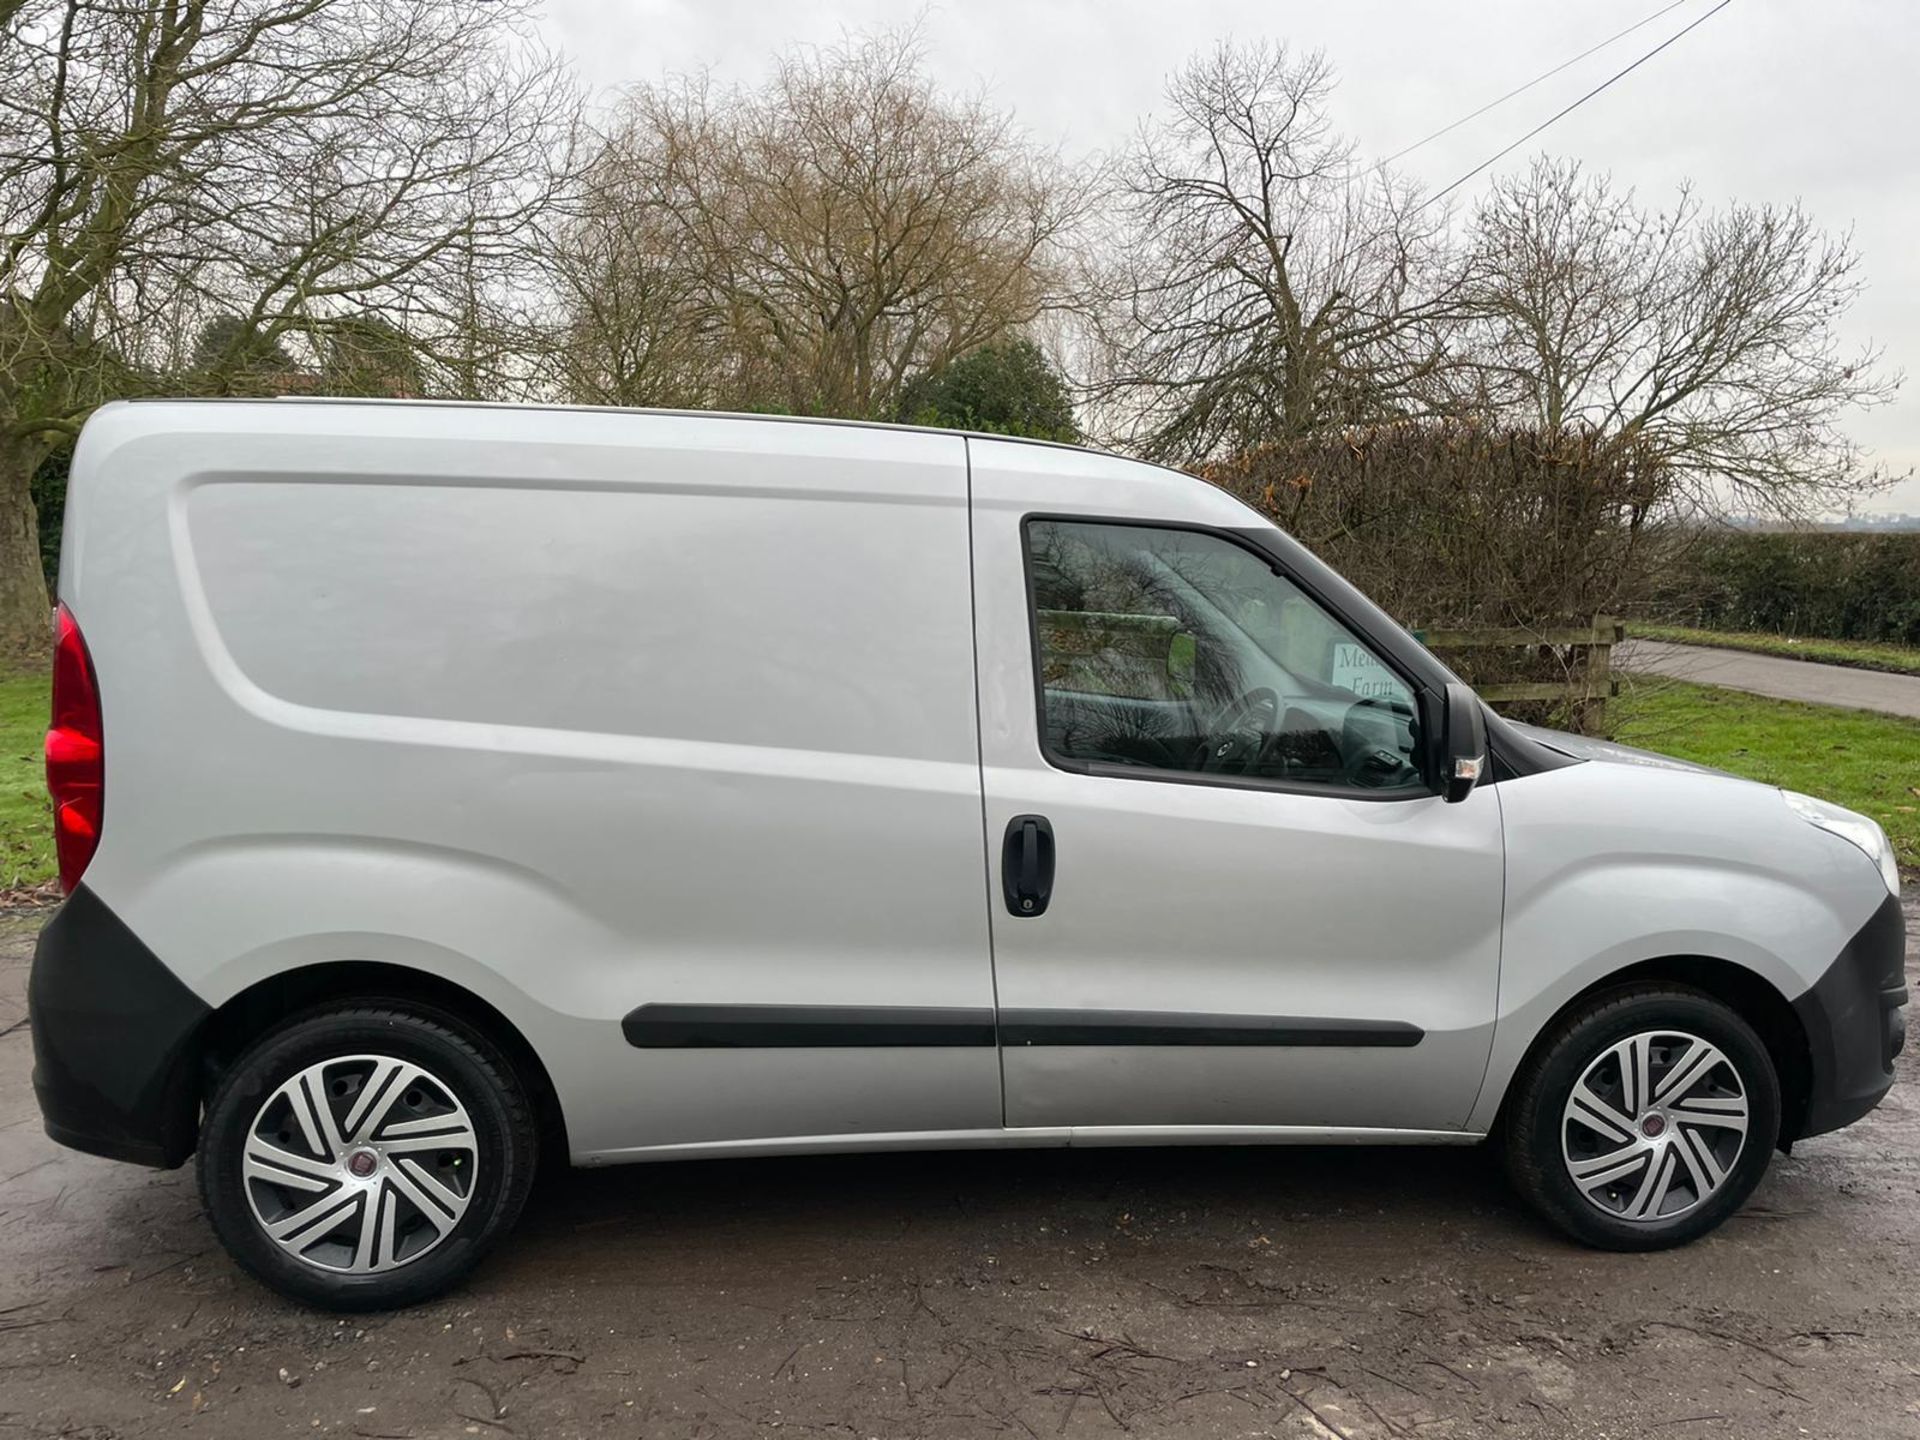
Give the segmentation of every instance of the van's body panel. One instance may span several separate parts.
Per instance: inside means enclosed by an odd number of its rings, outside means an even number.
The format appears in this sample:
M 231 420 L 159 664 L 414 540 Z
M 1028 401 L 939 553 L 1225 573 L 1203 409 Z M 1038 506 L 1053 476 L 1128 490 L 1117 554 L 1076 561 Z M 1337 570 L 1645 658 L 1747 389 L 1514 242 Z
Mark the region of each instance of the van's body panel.
M 659 416 L 400 406 L 138 404 L 101 411 L 75 459 L 64 595 L 91 639 L 112 755 L 108 821 L 88 886 L 211 1006 L 290 966 L 359 959 L 422 969 L 474 992 L 512 1020 L 548 1064 L 576 1152 L 844 1131 L 978 1128 L 1002 1122 L 997 1058 L 991 1046 L 916 1050 L 649 1050 L 626 1044 L 618 1022 L 646 1001 L 749 999 L 762 1003 L 993 1007 L 974 724 L 965 442 L 956 436 Z
M 104 824 L 81 894 L 40 942 L 33 1021 L 48 1128 L 65 1143 L 150 1163 L 178 1163 L 193 1135 L 178 1076 L 197 1065 L 205 1015 L 287 972 L 359 960 L 420 972 L 477 997 L 509 1023 L 543 1065 L 578 1163 L 890 1146 L 1473 1140 L 1487 1133 L 1527 1052 L 1568 1001 L 1631 965 L 1683 955 L 1739 965 L 1809 1015 L 1814 1117 L 1852 1119 L 1890 1085 L 1900 915 L 1864 853 L 1792 815 L 1772 787 L 1596 758 L 1507 768 L 1454 805 L 1429 789 L 1365 795 L 1064 768 L 1043 752 L 1024 526 L 1037 515 L 1195 529 L 1242 542 L 1280 536 L 1250 509 L 1188 475 L 1068 448 L 907 429 L 739 417 L 411 403 L 146 402 L 105 406 L 86 426 L 72 464 L 60 585 L 97 668 L 105 738 Z M 74 984 L 76 946 L 124 969 L 178 1021 L 151 1045 L 154 1076 L 89 1080 L 89 992 L 112 1023 L 109 980 Z M 1059 860 L 1051 909 L 1019 918 L 1001 897 L 1002 833 L 1026 813 L 1050 817 Z M 1424 702 L 1451 677 L 1349 588 L 1323 574 L 1352 623 Z
M 1529 777 L 1523 784 L 1501 786 L 1508 847 L 1504 951 L 1497 1036 L 1485 1086 L 1469 1125 L 1490 1127 L 1513 1074 L 1543 1027 L 1574 997 L 1610 975 L 1649 961 L 1689 956 L 1730 962 L 1759 976 L 1790 1002 L 1808 990 L 1888 897 L 1885 885 L 1853 845 L 1806 824 L 1782 822 L 1783 803 L 1776 788 L 1693 767 L 1649 765 L 1626 754 Z

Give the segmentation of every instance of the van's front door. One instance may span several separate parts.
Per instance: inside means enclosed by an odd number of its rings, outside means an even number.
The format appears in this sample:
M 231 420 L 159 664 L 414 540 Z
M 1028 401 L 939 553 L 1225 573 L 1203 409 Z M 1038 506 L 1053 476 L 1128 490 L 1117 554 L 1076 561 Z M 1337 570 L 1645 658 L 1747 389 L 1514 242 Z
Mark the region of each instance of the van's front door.
M 1226 502 L 1201 493 L 1186 524 L 1127 511 L 1126 488 L 1035 474 L 1032 448 L 972 442 L 974 555 L 987 839 L 997 852 L 990 899 L 1007 1125 L 1088 1128 L 1090 1139 L 1185 1127 L 1448 1131 L 1464 1126 L 1485 1069 L 1497 997 L 1503 858 L 1497 786 L 1448 805 L 1421 779 L 1415 693 L 1419 683 L 1242 538 L 1204 524 Z

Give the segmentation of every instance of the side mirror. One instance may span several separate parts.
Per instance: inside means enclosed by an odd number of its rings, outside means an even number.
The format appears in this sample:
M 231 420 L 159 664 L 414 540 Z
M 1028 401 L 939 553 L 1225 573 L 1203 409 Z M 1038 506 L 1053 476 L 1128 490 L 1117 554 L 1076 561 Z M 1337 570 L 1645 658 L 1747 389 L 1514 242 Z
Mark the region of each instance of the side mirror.
M 1468 686 L 1455 682 L 1447 685 L 1445 699 L 1444 765 L 1442 777 L 1444 799 L 1450 804 L 1465 800 L 1486 772 L 1489 761 L 1485 719 L 1482 703 Z

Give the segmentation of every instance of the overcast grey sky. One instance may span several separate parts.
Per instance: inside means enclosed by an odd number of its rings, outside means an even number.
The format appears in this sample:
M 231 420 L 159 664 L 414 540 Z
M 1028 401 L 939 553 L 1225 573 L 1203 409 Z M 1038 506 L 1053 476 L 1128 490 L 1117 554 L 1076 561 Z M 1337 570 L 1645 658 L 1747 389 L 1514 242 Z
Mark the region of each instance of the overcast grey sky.
M 1892 468 L 1920 468 L 1920 161 L 1915 111 L 1920 89 L 1920 5 L 1908 0 L 1734 0 L 1719 14 L 1501 163 L 1511 169 L 1542 149 L 1579 158 L 1658 199 L 1689 176 L 1707 201 L 1802 201 L 1824 227 L 1853 230 L 1867 288 L 1849 320 L 1849 338 L 1883 345 L 1886 364 L 1911 376 L 1894 405 L 1852 419 L 1853 432 Z M 1188 53 L 1218 39 L 1267 37 L 1325 51 L 1340 74 L 1334 116 L 1370 157 L 1388 155 L 1662 7 L 1662 0 L 1012 0 L 944 0 L 923 11 L 930 71 L 945 85 L 985 88 L 1038 139 L 1072 153 L 1116 148 L 1158 101 L 1165 73 Z M 900 0 L 547 0 L 546 33 L 597 91 L 669 71 L 709 67 L 722 79 L 750 82 L 765 73 L 771 53 L 790 43 L 832 43 L 847 31 L 911 22 L 923 7 Z M 1437 190 L 1714 5 L 1715 0 L 1686 0 L 1678 9 L 1404 159 L 1399 165 Z M 1862 508 L 1920 513 L 1920 477 Z M 1469 203 L 1484 175 L 1458 192 Z

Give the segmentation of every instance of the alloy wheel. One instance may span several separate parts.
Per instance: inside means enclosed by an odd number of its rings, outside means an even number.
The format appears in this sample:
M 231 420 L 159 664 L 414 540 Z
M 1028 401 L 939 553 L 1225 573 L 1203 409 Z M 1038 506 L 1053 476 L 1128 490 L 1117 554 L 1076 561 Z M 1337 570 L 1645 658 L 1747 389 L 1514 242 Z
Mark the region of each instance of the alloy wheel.
M 1737 1165 L 1746 1142 L 1750 1105 L 1741 1075 L 1723 1051 L 1706 1040 L 1676 1029 L 1642 1032 L 1612 1044 L 1586 1067 L 1565 1104 L 1562 1120 L 1562 1156 L 1571 1180 L 1587 1201 L 1612 1218 L 1639 1223 L 1666 1222 L 1691 1212 L 1719 1191 Z
M 337 1273 L 368 1274 L 391 1270 L 417 1260 L 440 1244 L 458 1225 L 472 1199 L 480 1156 L 474 1125 L 465 1107 L 447 1084 L 418 1064 L 388 1056 L 361 1054 L 330 1059 L 303 1069 L 281 1084 L 260 1108 L 246 1134 L 242 1173 L 249 1204 L 264 1233 L 281 1251 L 306 1264 Z

